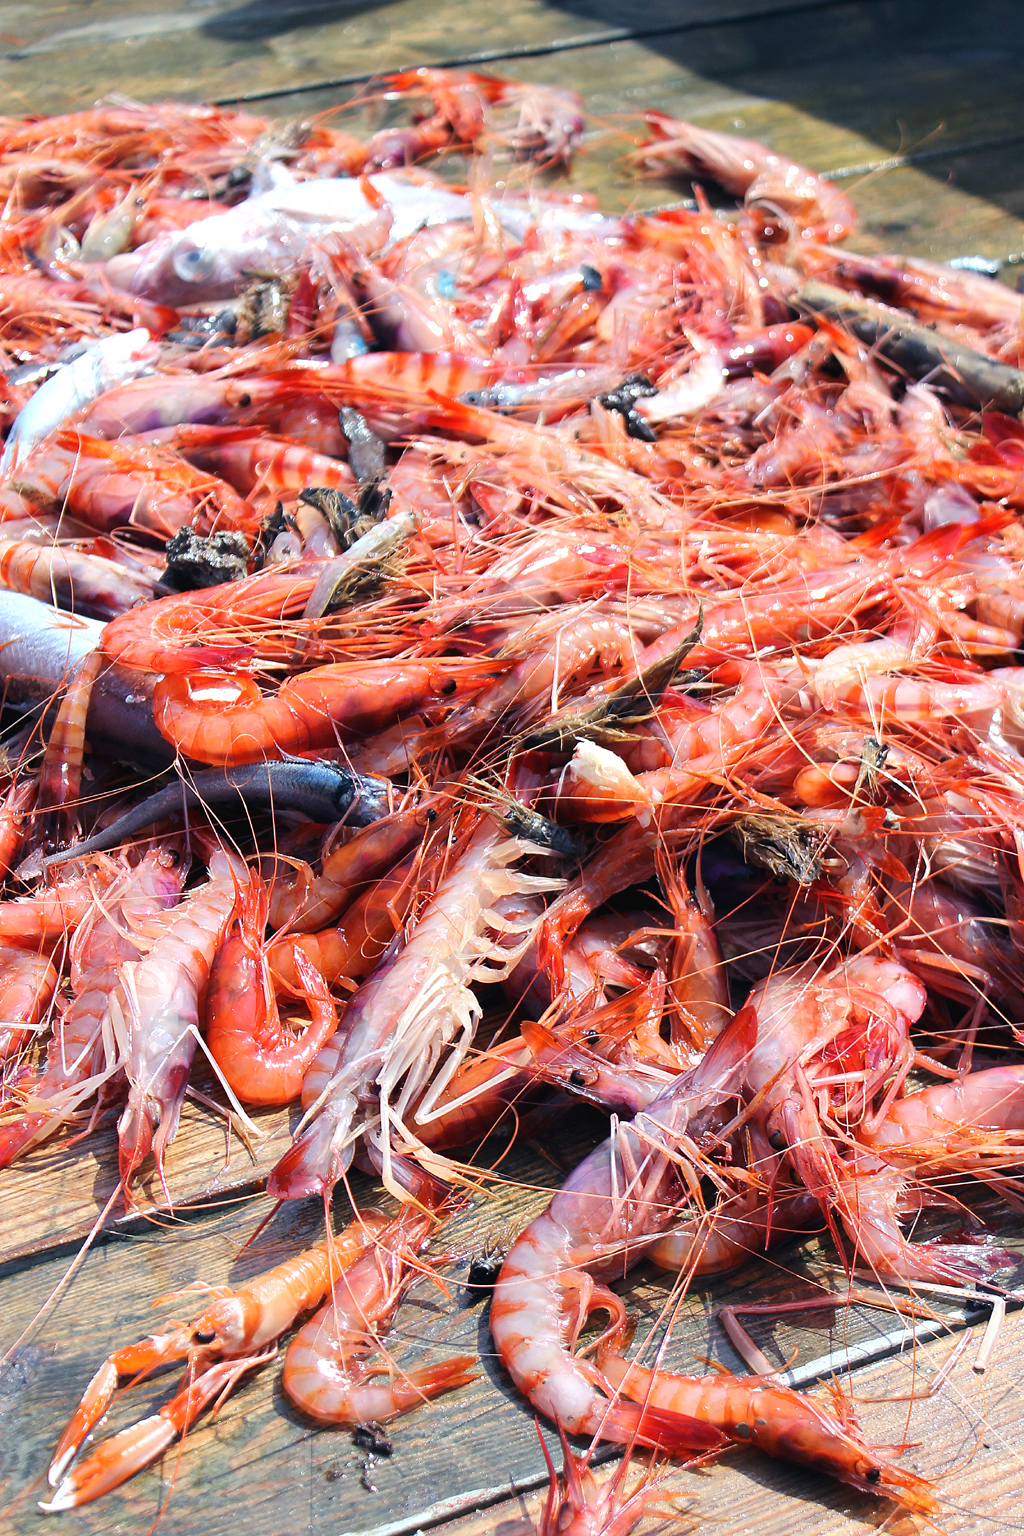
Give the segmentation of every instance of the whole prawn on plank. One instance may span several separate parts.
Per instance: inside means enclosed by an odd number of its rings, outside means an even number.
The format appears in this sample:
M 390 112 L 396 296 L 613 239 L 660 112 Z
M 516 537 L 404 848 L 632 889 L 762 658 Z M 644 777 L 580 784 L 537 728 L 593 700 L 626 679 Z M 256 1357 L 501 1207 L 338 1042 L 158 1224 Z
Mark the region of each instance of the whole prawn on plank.
M 279 1338 L 329 1294 L 335 1298 L 294 1338 L 286 1354 L 285 1389 L 296 1405 L 323 1422 L 385 1420 L 466 1382 L 472 1358 L 464 1357 L 415 1371 L 393 1390 L 359 1384 L 362 1376 L 375 1374 L 360 1363 L 376 1342 L 375 1326 L 390 1318 L 411 1275 L 402 1276 L 420 1253 L 433 1220 L 428 1213 L 404 1212 L 391 1222 L 372 1210 L 358 1214 L 346 1229 L 236 1289 L 212 1288 L 214 1299 L 192 1322 L 114 1352 L 94 1375 L 55 1449 L 47 1477 L 55 1492 L 40 1507 L 49 1514 L 71 1509 L 103 1495 L 160 1458 L 214 1399 L 224 1399 L 245 1373 L 273 1360 Z M 110 1407 L 120 1377 L 132 1377 L 135 1382 L 183 1359 L 189 1363 L 177 1393 L 158 1412 L 101 1443 L 84 1462 L 72 1466 L 86 1439 Z M 347 1410 L 339 1395 L 347 1375 L 352 1403 Z M 191 1293 L 187 1290 L 165 1300 L 178 1300 Z

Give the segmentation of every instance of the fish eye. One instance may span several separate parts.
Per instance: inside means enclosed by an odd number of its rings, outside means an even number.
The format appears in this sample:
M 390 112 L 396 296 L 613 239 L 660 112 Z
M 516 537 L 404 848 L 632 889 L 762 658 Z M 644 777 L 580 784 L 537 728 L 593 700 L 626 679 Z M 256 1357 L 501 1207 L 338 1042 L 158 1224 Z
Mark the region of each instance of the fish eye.
M 208 1345 L 214 1342 L 216 1338 L 216 1333 L 214 1329 L 206 1330 L 197 1330 L 193 1334 L 194 1342 L 201 1345 Z
M 174 251 L 172 259 L 172 266 L 179 279 L 185 282 L 197 282 L 204 281 L 212 274 L 215 258 L 213 251 L 196 245 L 187 245 Z

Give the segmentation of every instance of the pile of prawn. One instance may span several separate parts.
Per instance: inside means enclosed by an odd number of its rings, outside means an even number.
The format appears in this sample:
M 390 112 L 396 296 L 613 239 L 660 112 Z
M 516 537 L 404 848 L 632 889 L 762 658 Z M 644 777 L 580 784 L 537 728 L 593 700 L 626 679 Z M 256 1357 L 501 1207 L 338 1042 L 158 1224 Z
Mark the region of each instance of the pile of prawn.
M 610 1133 L 505 1254 L 489 1311 L 495 1349 L 514 1386 L 561 1431 L 687 1457 L 749 1443 L 931 1516 L 935 1489 L 866 1440 L 845 1397 L 819 1403 L 764 1377 L 678 1377 L 627 1353 L 632 1329 L 617 1283 L 642 1259 L 683 1276 L 726 1272 L 793 1235 L 825 1229 L 845 1265 L 900 1284 L 998 1285 L 1010 1255 L 984 1241 L 910 1240 L 906 1224 L 933 1206 L 972 1224 L 972 1184 L 1020 1210 L 1024 1087 L 1020 1008 L 1024 918 L 1024 309 L 997 281 L 916 258 L 845 253 L 857 214 L 839 188 L 762 146 L 649 112 L 629 161 L 634 174 L 689 177 L 692 203 L 620 218 L 535 176 L 572 158 L 584 121 L 573 94 L 437 69 L 386 80 L 387 99 L 416 105 L 415 119 L 360 139 L 327 121 L 282 126 L 223 109 L 113 102 L 61 118 L 0 121 L 5 217 L 0 245 L 0 657 L 7 709 L 0 826 L 0 1167 L 116 1116 L 123 1198 L 166 1170 L 195 1059 L 211 1061 L 231 1114 L 301 1101 L 302 1120 L 266 1184 L 276 1199 L 328 1198 L 353 1166 L 379 1177 L 399 1214 L 358 1211 L 347 1229 L 103 1364 L 56 1446 L 49 1511 L 92 1500 L 153 1461 L 301 1321 L 284 1354 L 284 1392 L 318 1423 L 380 1422 L 473 1379 L 469 1357 L 390 1374 L 379 1341 L 445 1218 L 487 1175 L 459 1149 L 544 1134 L 574 1096 L 610 1115 Z M 118 1384 L 185 1360 L 179 1391 L 157 1414 L 75 1459 Z M 565 1485 L 553 1475 L 545 1529 L 597 1528 L 591 1492 L 566 1443 Z M 613 1483 L 599 1501 L 605 1527 L 626 1533 L 650 1501 Z M 596 1343 L 577 1345 L 594 1312 L 610 1318 Z

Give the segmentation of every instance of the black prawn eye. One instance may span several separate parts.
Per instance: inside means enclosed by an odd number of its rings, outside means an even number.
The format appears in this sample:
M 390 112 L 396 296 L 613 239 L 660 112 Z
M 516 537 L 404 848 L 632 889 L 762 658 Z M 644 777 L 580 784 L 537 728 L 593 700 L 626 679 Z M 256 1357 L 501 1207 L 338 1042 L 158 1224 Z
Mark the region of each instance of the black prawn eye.
M 193 1335 L 194 1340 L 197 1344 L 204 1345 L 208 1345 L 214 1342 L 216 1335 L 215 1330 L 196 1330 Z
M 865 1474 L 866 1481 L 872 1484 L 876 1484 L 880 1481 L 881 1473 L 881 1469 L 877 1467 L 870 1467 Z
M 444 695 L 450 695 L 456 691 L 457 684 L 455 679 L 448 679 L 441 687 L 439 691 Z
M 569 1075 L 569 1082 L 573 1085 L 579 1087 L 585 1086 L 587 1081 L 586 1075 L 580 1069 L 573 1069 Z

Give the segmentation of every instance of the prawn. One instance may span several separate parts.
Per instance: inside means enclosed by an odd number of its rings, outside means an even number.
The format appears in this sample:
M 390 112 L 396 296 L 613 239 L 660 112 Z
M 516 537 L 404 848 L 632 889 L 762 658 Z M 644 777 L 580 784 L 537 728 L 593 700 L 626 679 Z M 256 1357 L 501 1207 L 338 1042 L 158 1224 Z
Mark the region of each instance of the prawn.
M 805 1186 L 824 1198 L 834 1159 L 819 1122 L 813 1099 L 819 1078 L 834 1085 L 824 1090 L 832 1114 L 856 1119 L 887 1080 L 895 1064 L 913 1053 L 909 1040 L 910 1030 L 924 1009 L 927 997 L 924 987 L 902 964 L 875 954 L 861 954 L 827 971 L 814 961 L 788 970 L 780 970 L 754 989 L 747 1001 L 758 1019 L 757 1042 L 746 1067 L 745 1088 L 753 1095 L 761 1095 L 759 1112 L 770 1144 L 777 1150 L 788 1150 Z
M 601 1281 L 625 1274 L 669 1227 L 687 1188 L 682 1150 L 723 1123 L 726 1104 L 737 1095 L 744 1058 L 753 1044 L 753 1015 L 745 1010 L 721 1033 L 697 1068 L 680 1076 L 632 1123 L 613 1126 L 613 1136 L 582 1162 L 544 1212 L 523 1233 L 509 1251 L 495 1286 L 490 1313 L 491 1334 L 501 1363 L 534 1407 L 573 1434 L 586 1434 L 625 1443 L 636 1441 L 672 1452 L 709 1450 L 721 1444 L 721 1433 L 691 1416 L 670 1414 L 603 1396 L 600 1374 L 572 1353 L 579 1334 L 592 1311 L 608 1311 L 613 1332 L 625 1322 L 624 1304 Z
M 891 1465 L 882 1452 L 866 1443 L 853 1416 L 852 1405 L 837 1387 L 833 1392 L 835 1412 L 763 1375 L 740 1379 L 727 1372 L 696 1378 L 626 1363 L 615 1350 L 616 1340 L 608 1339 L 598 1347 L 597 1364 L 610 1385 L 633 1400 L 666 1413 L 690 1416 L 717 1430 L 724 1439 L 740 1445 L 752 1445 L 770 1455 L 806 1465 L 864 1492 L 891 1498 L 902 1507 L 925 1516 L 938 1514 L 939 1507 L 930 1483 L 915 1474 Z
M 119 1162 L 127 1200 L 131 1179 L 151 1149 L 155 1152 L 160 1180 L 166 1194 L 163 1166 L 165 1150 L 175 1135 L 186 1086 L 198 1040 L 199 1000 L 207 985 L 213 960 L 246 888 L 249 876 L 245 866 L 235 857 L 215 847 L 208 866 L 209 880 L 172 914 L 142 960 L 122 963 L 118 972 L 125 995 L 129 1042 L 124 1066 L 129 1087 L 127 1106 L 118 1122 Z
M 169 438 L 173 447 L 192 464 L 217 476 L 232 486 L 243 497 L 271 498 L 299 492 L 311 486 L 348 490 L 356 484 L 354 473 L 345 462 L 313 451 L 302 443 L 240 427 L 206 427 L 198 425 L 177 427 Z
M 361 1212 L 345 1230 L 264 1273 L 236 1290 L 211 1287 L 215 1299 L 189 1324 L 113 1352 L 95 1373 L 56 1445 L 48 1472 L 49 1483 L 56 1490 L 43 1509 L 49 1513 L 76 1507 L 108 1492 L 155 1461 L 185 1431 L 211 1399 L 230 1388 L 241 1372 L 270 1357 L 267 1352 L 302 1313 L 316 1306 L 388 1224 L 377 1212 Z M 139 1381 L 179 1359 L 189 1361 L 189 1369 L 175 1398 L 153 1415 L 102 1443 L 83 1464 L 68 1471 L 87 1437 L 105 1414 L 122 1376 Z
M 303 866 L 294 884 L 275 880 L 270 897 L 269 911 L 271 926 L 277 930 L 287 925 L 291 932 L 309 933 L 336 921 L 368 883 L 383 876 L 416 847 L 423 837 L 425 827 L 438 816 L 429 795 L 415 805 L 408 806 L 363 828 L 324 857 L 319 875 L 314 876 L 308 865 Z
M 153 695 L 154 720 L 160 733 L 183 755 L 202 762 L 225 766 L 333 746 L 347 734 L 367 734 L 427 706 L 456 702 L 459 696 L 477 692 L 494 673 L 494 663 L 447 661 L 429 662 L 409 661 L 330 664 L 287 679 L 274 695 L 264 696 L 252 678 L 212 672 L 171 673 L 158 680 Z
M 300 567 L 291 571 L 268 570 L 205 590 L 171 595 L 125 613 L 105 626 L 99 644 L 110 662 L 159 673 L 193 672 L 205 667 L 238 666 L 257 657 L 263 660 L 287 660 L 295 641 L 284 633 L 284 620 L 300 615 L 315 586 L 317 576 Z
M 419 882 L 428 878 L 439 860 L 439 853 L 417 849 L 354 900 L 338 925 L 293 938 L 277 936 L 268 951 L 268 963 L 275 978 L 293 991 L 301 992 L 295 956 L 302 952 L 330 987 L 343 978 L 359 981 L 368 976 L 396 936 L 416 900 Z
M 97 896 L 101 896 L 116 876 L 115 867 L 108 861 L 93 862 L 90 872 L 58 883 L 34 895 L 0 903 L 0 942 L 22 948 L 51 947 L 67 938 L 92 913 Z
M 373 1378 L 390 1369 L 388 1364 L 372 1364 L 372 1356 L 380 1350 L 380 1332 L 389 1325 L 409 1284 L 422 1270 L 417 1258 L 425 1247 L 434 1218 L 430 1213 L 408 1208 L 375 1235 L 372 1244 L 333 1284 L 330 1301 L 299 1330 L 286 1349 L 281 1385 L 291 1403 L 321 1424 L 384 1422 L 444 1393 L 477 1379 L 469 1370 L 476 1362 L 473 1356 L 458 1356 L 441 1364 L 413 1369 L 387 1383 L 375 1384 Z
M 74 997 L 55 1025 L 43 1070 L 19 1084 L 28 1106 L 18 1118 L 0 1127 L 0 1168 L 47 1137 L 114 1076 L 122 1062 L 114 1031 L 114 1013 L 124 1013 L 124 994 L 118 978 L 118 965 L 139 956 L 150 923 L 177 901 L 189 867 L 173 842 L 150 849 L 132 871 L 110 864 L 104 888 L 97 893 L 70 943 L 70 971 Z
M 0 958 L 0 1062 L 19 1053 L 33 1038 L 36 1026 L 49 1008 L 59 979 L 52 961 L 45 955 L 12 951 Z M 4 1132 L 0 1128 L 0 1140 Z
M 670 1515 L 676 1514 L 671 1499 L 657 1492 L 660 1476 L 649 1467 L 625 1498 L 625 1488 L 631 1462 L 631 1451 L 627 1451 L 613 1475 L 599 1486 L 589 1469 L 590 1453 L 579 1459 L 574 1456 L 563 1427 L 558 1426 L 563 1455 L 563 1471 L 559 1478 L 542 1435 L 538 1435 L 549 1474 L 548 1494 L 536 1530 L 536 1536 L 628 1536 L 638 1522 L 652 1511 Z
M 339 1024 L 337 1010 L 323 978 L 302 950 L 294 951 L 295 976 L 309 1004 L 312 1022 L 299 1040 L 282 1023 L 266 963 L 263 942 L 268 906 L 267 888 L 257 874 L 251 874 L 239 917 L 234 921 L 212 964 L 205 996 L 206 1036 L 210 1052 L 230 1087 L 244 1104 L 279 1105 L 297 1098 L 307 1066 Z
M 28 830 L 30 814 L 35 803 L 38 781 L 34 775 L 20 777 L 16 775 L 8 790 L 0 807 L 0 879 L 6 879 L 17 861 Z
M 1002 1166 L 1014 1154 L 1001 1133 L 1024 1130 L 1024 1066 L 1007 1065 L 961 1074 L 947 1082 L 933 1084 L 888 1104 L 885 1114 L 857 1128 L 857 1140 L 888 1162 L 913 1168 L 919 1177 L 932 1178 L 946 1170 L 977 1172 L 982 1178 L 988 1165 Z
M 401 951 L 375 974 L 349 1004 L 349 1025 L 338 1062 L 303 1130 L 271 1173 L 268 1189 L 278 1197 L 292 1198 L 331 1188 L 350 1163 L 359 1130 L 379 1128 L 385 1187 L 391 1187 L 391 1138 L 401 1136 L 412 1147 L 422 1146 L 413 1127 L 429 1121 L 438 1099 L 468 1054 L 482 1010 L 471 983 L 482 980 L 499 981 L 510 972 L 532 935 L 535 920 L 502 918 L 493 905 L 503 897 L 527 895 L 560 887 L 561 882 L 510 868 L 526 851 L 536 851 L 487 820 L 476 829 L 429 900 Z M 364 1098 L 376 1105 L 376 1112 L 362 1108 Z M 497 934 L 511 943 L 503 948 Z
M 80 799 L 87 717 L 93 686 L 104 664 L 102 654 L 97 651 L 85 657 L 76 670 L 60 705 L 49 736 L 39 775 L 36 811 L 46 813 L 43 819 L 43 840 L 60 845 L 75 841 L 79 828 L 74 824 L 75 810 Z
M 14 483 L 23 496 L 39 505 L 71 513 L 102 534 L 127 524 L 170 538 L 185 525 L 204 535 L 215 528 L 253 532 L 259 520 L 256 510 L 229 485 L 213 474 L 199 470 L 164 446 L 122 437 L 112 442 L 70 427 L 58 432 L 23 465 Z
M 801 241 L 832 243 L 846 239 L 858 222 L 853 204 L 833 183 L 757 142 L 703 128 L 651 110 L 643 115 L 655 137 L 632 153 L 631 160 L 649 171 L 679 170 L 688 175 L 707 175 L 734 194 L 742 196 L 746 210 L 759 212 L 766 222 L 779 219 L 791 223 Z
M 153 597 L 158 581 L 156 571 L 149 576 L 125 568 L 123 563 L 87 549 L 55 544 L 43 546 L 31 541 L 0 538 L 0 589 L 26 594 L 54 604 L 56 608 L 101 619 L 110 619 Z

